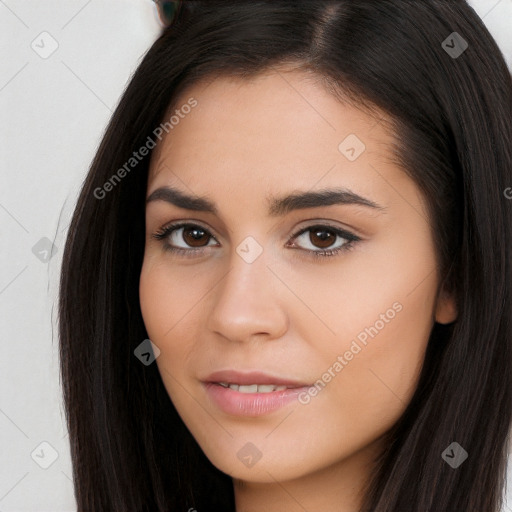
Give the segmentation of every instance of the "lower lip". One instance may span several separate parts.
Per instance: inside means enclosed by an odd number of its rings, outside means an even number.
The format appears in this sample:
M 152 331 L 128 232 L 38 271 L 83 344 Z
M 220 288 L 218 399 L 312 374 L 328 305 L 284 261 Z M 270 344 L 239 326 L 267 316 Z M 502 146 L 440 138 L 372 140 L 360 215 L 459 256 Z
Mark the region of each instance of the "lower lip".
M 297 400 L 298 395 L 305 391 L 307 391 L 308 387 L 293 388 L 265 393 L 243 393 L 225 387 L 218 384 L 209 382 L 203 384 L 208 395 L 217 406 L 225 412 L 232 415 L 243 416 L 258 416 L 270 413 L 283 407 Z

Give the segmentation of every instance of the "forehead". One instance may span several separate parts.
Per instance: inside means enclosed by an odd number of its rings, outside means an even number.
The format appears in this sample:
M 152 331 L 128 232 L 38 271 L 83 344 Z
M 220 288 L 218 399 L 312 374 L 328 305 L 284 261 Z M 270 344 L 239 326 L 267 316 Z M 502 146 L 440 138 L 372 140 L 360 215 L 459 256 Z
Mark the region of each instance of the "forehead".
M 254 215 L 269 215 L 273 201 L 298 193 L 345 189 L 387 209 L 401 211 L 403 202 L 409 210 L 412 203 L 418 211 L 425 210 L 424 199 L 420 191 L 395 158 L 396 138 L 391 128 L 390 117 L 375 108 L 372 113 L 340 99 L 328 90 L 317 76 L 298 70 L 275 70 L 247 79 L 220 76 L 195 84 L 182 92 L 169 115 L 180 114 L 173 127 L 153 151 L 146 193 L 147 199 L 158 189 L 164 187 L 177 188 L 190 196 L 208 198 L 215 204 L 221 220 L 236 219 L 237 223 Z M 355 160 L 346 156 L 351 145 L 360 153 Z M 182 109 L 191 100 L 198 103 L 191 109 Z
M 325 88 L 318 75 L 303 70 L 275 68 L 250 78 L 223 76 L 207 79 L 188 87 L 174 102 L 173 110 L 167 113 L 168 119 L 174 114 L 172 127 L 153 151 L 150 169 L 150 180 L 164 168 L 179 162 L 184 163 L 193 157 L 195 162 L 208 168 L 222 159 L 227 172 L 232 164 L 238 169 L 243 159 L 243 167 L 260 165 L 260 171 L 270 159 L 276 170 L 292 166 L 295 174 L 305 168 L 314 170 L 320 156 L 338 160 L 341 155 L 338 145 L 350 135 L 354 135 L 364 142 L 366 149 L 385 158 L 389 156 L 387 149 L 393 138 L 387 122 L 387 116 L 376 108 L 374 116 L 347 102 L 342 102 Z M 194 108 L 183 107 L 192 99 L 198 102 Z M 209 162 L 203 164 L 205 157 Z
M 169 115 L 181 112 L 172 128 L 153 151 L 146 193 L 147 199 L 158 189 L 164 187 L 176 188 L 190 196 L 207 198 L 215 205 L 223 222 L 252 222 L 253 216 L 266 216 L 272 209 L 272 202 L 299 193 L 342 189 L 350 191 L 388 210 L 390 218 L 410 214 L 411 206 L 419 213 L 421 222 L 427 219 L 425 200 L 421 191 L 396 159 L 397 139 L 392 129 L 391 118 L 376 108 L 371 113 L 336 97 L 315 75 L 296 70 L 290 71 L 273 70 L 250 79 L 222 77 L 195 84 L 181 94 Z M 181 108 L 191 100 L 197 102 L 192 110 Z M 354 159 L 349 157 L 351 148 L 358 152 Z M 161 201 L 151 202 L 154 209 Z

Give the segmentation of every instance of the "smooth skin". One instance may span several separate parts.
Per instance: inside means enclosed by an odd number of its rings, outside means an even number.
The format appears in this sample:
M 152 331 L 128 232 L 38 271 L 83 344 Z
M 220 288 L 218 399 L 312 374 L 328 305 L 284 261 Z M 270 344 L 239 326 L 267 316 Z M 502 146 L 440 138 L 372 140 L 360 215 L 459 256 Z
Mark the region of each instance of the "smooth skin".
M 161 352 L 156 361 L 165 387 L 180 416 L 212 464 L 233 478 L 237 512 L 358 511 L 362 484 L 373 469 L 373 459 L 382 448 L 380 437 L 396 422 L 414 394 L 433 322 L 448 323 L 457 319 L 453 298 L 441 290 L 436 251 L 423 197 L 418 187 L 391 158 L 392 135 L 384 121 L 334 97 L 311 72 L 281 67 L 248 79 L 221 77 L 193 85 L 182 94 L 178 106 L 194 96 L 198 103 L 169 133 L 153 151 L 146 197 L 162 186 L 172 186 L 186 193 L 208 198 L 219 209 L 217 214 L 183 209 L 160 199 L 146 204 L 146 247 L 140 279 L 140 304 L 148 336 Z M 252 417 L 231 416 L 218 408 L 207 396 L 200 381 L 216 370 L 260 371 L 313 384 L 343 356 L 360 333 L 374 324 L 397 302 L 402 307 L 307 404 L 295 402 L 269 414 Z M 268 215 L 268 197 L 343 187 L 381 206 L 380 210 L 352 203 L 295 210 L 278 217 Z M 348 241 L 328 229 L 333 226 L 356 235 L 360 240 L 334 256 L 314 258 L 310 252 L 339 248 Z M 349 134 L 355 134 L 367 148 L 352 162 L 338 147 Z M 250 264 L 236 250 L 250 236 L 263 250 Z M 236 453 L 251 442 L 262 456 L 251 468 L 241 462 Z M 177 228 L 162 241 L 151 236 L 176 220 L 193 224 L 195 228 Z M 327 224 L 327 234 L 311 230 L 289 241 L 300 229 Z M 193 252 L 190 256 L 165 251 L 164 243 Z

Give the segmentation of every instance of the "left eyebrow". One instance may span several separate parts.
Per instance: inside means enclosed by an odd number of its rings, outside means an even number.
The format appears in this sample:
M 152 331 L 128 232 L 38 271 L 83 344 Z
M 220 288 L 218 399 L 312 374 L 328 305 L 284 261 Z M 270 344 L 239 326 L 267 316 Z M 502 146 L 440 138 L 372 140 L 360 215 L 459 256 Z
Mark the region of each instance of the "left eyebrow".
M 267 197 L 268 206 L 268 216 L 273 217 L 283 216 L 292 211 L 302 209 L 331 206 L 332 205 L 358 205 L 385 212 L 386 208 L 347 189 L 329 189 L 313 192 L 299 192 L 276 198 L 272 196 Z M 214 202 L 207 197 L 193 196 L 176 188 L 166 186 L 159 188 L 152 192 L 146 200 L 146 203 L 159 200 L 167 202 L 184 209 L 210 213 L 217 215 L 218 209 Z
M 326 189 L 315 192 L 305 192 L 293 193 L 283 197 L 269 199 L 269 215 L 273 217 L 284 215 L 294 210 L 335 205 L 357 205 L 379 210 L 384 211 L 386 208 L 347 189 Z

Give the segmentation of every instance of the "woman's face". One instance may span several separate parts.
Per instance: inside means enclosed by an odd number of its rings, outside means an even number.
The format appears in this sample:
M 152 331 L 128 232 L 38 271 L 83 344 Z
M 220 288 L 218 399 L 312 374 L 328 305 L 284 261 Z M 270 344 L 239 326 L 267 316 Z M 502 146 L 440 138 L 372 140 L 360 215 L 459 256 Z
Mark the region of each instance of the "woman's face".
M 215 467 L 236 478 L 256 482 L 282 481 L 302 477 L 335 465 L 339 468 L 377 446 L 379 438 L 396 422 L 414 393 L 433 322 L 450 323 L 456 316 L 451 298 L 438 293 L 439 281 L 434 244 L 423 197 L 414 182 L 391 159 L 392 136 L 379 120 L 337 100 L 306 72 L 284 71 L 263 73 L 253 80 L 221 78 L 189 88 L 177 104 L 179 114 L 165 138 L 153 153 L 147 190 L 145 255 L 140 278 L 141 309 L 149 338 L 161 350 L 156 362 L 168 394 L 185 424 Z M 187 224 L 166 233 L 162 230 L 172 223 Z M 287 386 L 277 390 L 255 384 Z

